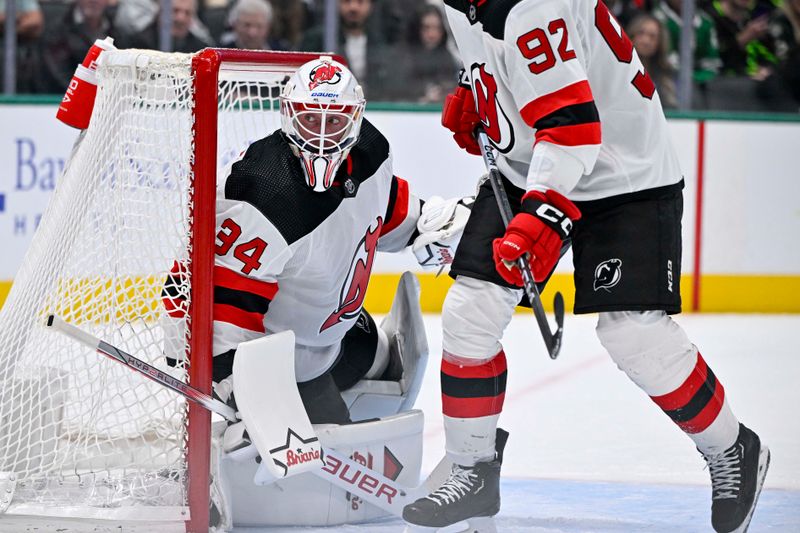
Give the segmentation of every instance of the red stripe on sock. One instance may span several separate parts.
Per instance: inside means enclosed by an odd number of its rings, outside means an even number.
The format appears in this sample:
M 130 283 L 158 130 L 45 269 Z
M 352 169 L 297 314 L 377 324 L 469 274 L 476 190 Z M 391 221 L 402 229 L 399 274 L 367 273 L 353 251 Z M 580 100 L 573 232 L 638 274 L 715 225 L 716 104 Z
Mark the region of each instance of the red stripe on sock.
M 504 401 L 505 393 L 492 397 L 460 398 L 453 397 L 442 394 L 442 411 L 444 415 L 453 418 L 475 418 L 499 414 L 502 410 Z
M 460 365 L 449 361 L 443 358 L 441 365 L 441 371 L 446 374 L 453 377 L 466 379 L 471 378 L 490 378 L 498 376 L 507 370 L 507 361 L 503 350 L 501 350 L 494 358 L 487 362 L 479 365 L 471 366 Z
M 724 402 L 724 388 L 718 380 L 712 398 L 699 414 L 690 420 L 682 423 L 676 423 L 685 433 L 693 434 L 699 433 L 706 429 L 712 424 L 719 414 Z
M 697 357 L 697 361 L 695 367 L 685 381 L 674 392 L 659 396 L 651 396 L 651 399 L 660 407 L 664 410 L 668 411 L 684 407 L 704 384 L 707 377 L 707 366 L 699 351 Z

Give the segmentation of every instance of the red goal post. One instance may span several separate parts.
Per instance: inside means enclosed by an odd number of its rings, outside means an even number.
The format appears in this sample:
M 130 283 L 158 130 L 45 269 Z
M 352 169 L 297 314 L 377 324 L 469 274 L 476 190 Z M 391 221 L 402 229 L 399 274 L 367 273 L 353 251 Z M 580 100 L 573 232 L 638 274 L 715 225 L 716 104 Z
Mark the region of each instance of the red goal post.
M 228 49 L 205 49 L 193 58 L 192 69 L 195 74 L 195 109 L 217 109 L 220 66 L 227 65 L 234 71 L 244 72 L 256 65 L 270 65 L 293 69 L 321 55 L 317 53 L 289 52 L 270 52 Z M 216 113 L 206 114 L 195 115 L 195 143 L 196 151 L 193 171 L 200 184 L 216 184 L 217 175 L 217 140 L 218 122 Z M 195 275 L 204 281 L 200 286 L 194 285 L 195 295 L 193 301 L 211 302 L 213 298 L 212 271 L 215 223 L 213 217 L 200 217 L 206 219 L 196 229 L 193 263 L 199 268 Z M 190 509 L 207 509 L 209 505 L 208 481 L 209 475 L 210 440 L 206 439 L 194 445 L 190 439 L 188 453 Z M 192 340 L 192 352 L 210 354 L 190 372 L 190 383 L 206 393 L 211 393 L 211 367 L 212 317 L 211 306 L 204 306 L 194 318 L 197 331 Z M 189 405 L 189 428 L 190 436 L 195 430 L 200 434 L 210 434 L 210 412 L 194 404 Z M 200 211 L 213 213 L 216 188 L 203 185 L 196 193 L 195 202 Z M 208 531 L 208 513 L 200 517 L 193 516 L 187 524 L 187 531 Z M 343 58 L 337 57 L 337 61 L 344 62 Z M 194 470 L 200 475 L 195 479 Z
M 43 327 L 43 318 L 51 313 L 106 340 L 210 394 L 211 386 L 216 183 L 233 161 L 254 141 L 279 128 L 277 97 L 288 76 L 300 65 L 321 55 L 316 53 L 207 49 L 191 55 L 135 50 L 104 52 L 98 68 L 98 94 L 89 128 L 80 134 L 0 314 L 0 484 L 12 479 L 14 493 L 4 513 L 0 504 L 0 524 L 36 525 L 41 517 L 134 524 L 150 521 L 185 525 L 187 531 L 206 532 L 209 526 L 209 473 L 211 419 L 209 413 L 138 375 Z M 166 365 L 165 354 L 178 361 L 175 366 Z

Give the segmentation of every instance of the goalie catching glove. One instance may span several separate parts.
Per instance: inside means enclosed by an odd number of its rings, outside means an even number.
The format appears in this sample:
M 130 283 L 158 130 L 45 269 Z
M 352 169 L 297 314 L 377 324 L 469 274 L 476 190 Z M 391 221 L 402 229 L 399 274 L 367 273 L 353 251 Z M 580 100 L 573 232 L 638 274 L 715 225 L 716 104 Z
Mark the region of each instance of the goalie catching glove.
M 523 197 L 521 211 L 510 222 L 503 237 L 493 240 L 493 255 L 497 272 L 507 282 L 517 286 L 523 286 L 522 274 L 515 262 L 525 254 L 529 254 L 531 270 L 536 283 L 544 281 L 553 269 L 559 257 L 562 244 L 572 231 L 572 223 L 580 219 L 581 214 L 577 206 L 564 196 L 550 188 L 543 192 L 536 190 L 527 192 Z
M 474 201 L 474 197 L 443 199 L 439 197 L 432 197 L 424 203 L 417 224 L 418 235 L 412 243 L 412 249 L 420 265 L 424 268 L 440 267 L 451 264 L 457 247 L 471 211 L 471 207 Z

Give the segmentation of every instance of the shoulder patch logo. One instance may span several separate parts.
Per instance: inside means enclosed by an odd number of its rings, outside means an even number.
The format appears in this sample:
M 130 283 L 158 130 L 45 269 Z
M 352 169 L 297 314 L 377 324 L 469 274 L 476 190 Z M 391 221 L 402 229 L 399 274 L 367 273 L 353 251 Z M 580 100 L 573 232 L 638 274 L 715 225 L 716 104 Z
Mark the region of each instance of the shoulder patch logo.
M 602 289 L 608 291 L 619 283 L 622 275 L 622 268 L 621 270 L 622 261 L 616 257 L 602 262 L 597 265 L 594 275 L 594 282 L 593 286 L 595 291 Z

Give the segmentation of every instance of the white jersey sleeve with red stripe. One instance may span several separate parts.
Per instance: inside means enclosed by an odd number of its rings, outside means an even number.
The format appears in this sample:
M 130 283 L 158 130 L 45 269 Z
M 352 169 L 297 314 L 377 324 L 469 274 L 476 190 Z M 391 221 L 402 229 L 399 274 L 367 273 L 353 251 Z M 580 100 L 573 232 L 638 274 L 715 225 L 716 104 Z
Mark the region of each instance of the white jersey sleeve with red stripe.
M 506 63 L 509 87 L 521 118 L 528 127 L 535 129 L 533 152 L 529 171 L 526 177 L 526 189 L 548 187 L 564 192 L 571 191 L 583 174 L 589 174 L 593 169 L 600 150 L 601 138 L 601 125 L 585 66 L 584 46 L 568 5 L 560 0 L 521 3 L 513 9 L 507 20 L 505 33 Z M 549 42 L 553 36 L 558 44 L 555 48 Z
M 591 200 L 675 183 L 682 178 L 658 96 L 629 40 L 601 0 L 444 0 L 448 19 L 463 62 L 471 82 L 478 112 L 491 141 L 499 151 L 498 165 L 505 176 L 518 186 L 526 189 L 553 188 L 575 200 Z
M 217 233 L 215 245 L 214 290 L 214 356 L 237 347 L 239 343 L 265 335 L 264 316 L 279 289 L 277 279 L 292 254 L 291 248 L 271 222 L 249 203 L 217 198 Z
M 408 182 L 401 178 L 393 176 L 386 215 L 378 243 L 378 250 L 386 252 L 397 252 L 408 246 L 416 230 L 416 225 L 421 213 L 421 202 L 414 194 L 410 192 Z

